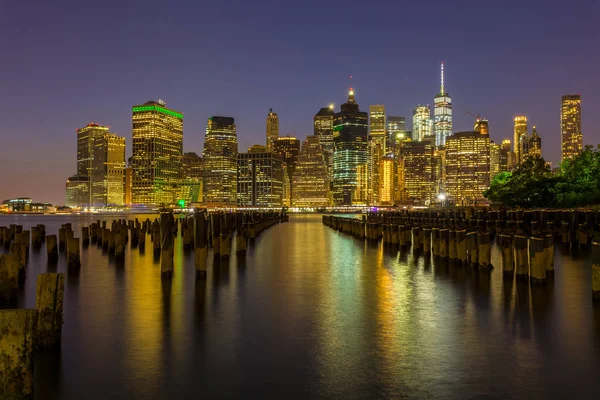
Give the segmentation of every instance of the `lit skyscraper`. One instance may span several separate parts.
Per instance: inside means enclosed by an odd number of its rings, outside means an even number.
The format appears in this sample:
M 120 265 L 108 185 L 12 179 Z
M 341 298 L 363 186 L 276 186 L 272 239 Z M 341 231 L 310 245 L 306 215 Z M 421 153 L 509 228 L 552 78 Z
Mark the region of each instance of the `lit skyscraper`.
M 182 161 L 182 179 L 202 179 L 202 158 L 194 152 L 188 152 L 183 154 Z
M 112 134 L 108 133 L 95 137 L 91 175 L 92 203 L 97 206 L 112 205 L 123 205 L 125 198 L 125 138 Z
M 216 207 L 234 207 L 237 203 L 237 178 L 238 166 L 237 164 L 238 148 L 236 128 L 233 117 L 213 116 L 208 119 L 205 138 L 203 156 L 203 174 L 204 178 L 203 191 L 203 201 L 207 206 Z
M 490 187 L 490 142 L 489 135 L 473 131 L 471 132 L 459 132 L 449 137 L 446 143 L 446 176 L 445 189 L 449 198 L 455 205 L 460 206 L 483 205 L 486 201 L 482 193 Z
M 511 141 L 508 139 L 504 139 L 501 144 L 500 151 L 500 172 L 508 171 L 512 169 L 512 161 L 514 157 L 514 154 L 511 150 Z
M 150 101 L 132 108 L 132 143 L 133 150 L 132 161 L 132 203 L 139 204 L 156 205 L 173 203 L 177 188 L 181 175 L 181 166 L 183 150 L 183 114 L 167 108 L 165 103 L 159 100 L 158 102 Z
M 528 136 L 528 149 L 527 156 L 532 157 L 542 157 L 542 141 L 540 137 L 537 132 L 536 126 L 533 126 L 531 135 Z
M 474 126 L 474 131 L 478 132 L 482 134 L 489 134 L 489 124 L 487 119 L 483 118 L 477 117 Z
M 397 173 L 396 168 L 396 160 L 392 157 L 386 157 L 388 156 L 380 158 L 379 173 L 379 204 L 385 206 L 393 206 L 395 201 L 396 181 L 396 177 Z
M 90 187 L 88 177 L 83 175 L 75 175 L 70 177 L 69 177 L 66 183 L 66 196 L 65 205 L 69 207 L 79 207 L 89 205 L 90 197 L 89 191 Z
M 245 153 L 240 153 L 237 160 L 238 166 L 237 189 L 237 205 L 241 207 L 261 207 L 278 208 L 282 206 L 283 196 L 283 162 L 280 155 L 271 151 L 266 151 L 266 148 L 262 146 L 254 146 Z
M 393 151 L 395 144 L 400 141 L 407 139 L 406 132 L 406 122 L 405 117 L 397 116 L 388 116 L 387 121 L 387 138 L 386 147 L 389 155 L 391 149 Z
M 429 205 L 436 196 L 435 189 L 434 152 L 434 143 L 429 140 L 414 142 L 408 141 L 403 143 L 401 149 L 402 167 L 405 195 L 403 195 L 410 204 L 419 205 Z
M 274 113 L 272 109 L 270 109 L 266 119 L 266 143 L 267 151 L 273 151 L 273 144 L 279 136 L 279 119 L 277 113 Z
M 490 140 L 490 182 L 501 170 L 500 164 L 501 156 L 501 145 L 497 144 Z M 477 132 L 480 133 L 482 132 Z
M 444 146 L 448 136 L 452 135 L 452 107 L 450 95 L 445 91 L 444 82 L 444 64 L 442 61 L 441 66 L 441 85 L 440 92 L 434 98 L 434 131 L 436 138 L 436 146 Z
M 333 188 L 335 205 L 357 205 L 366 203 L 366 194 L 363 190 L 359 190 L 359 181 L 358 170 L 361 166 L 366 169 L 367 163 L 368 113 L 359 111 L 359 107 L 354 98 L 354 90 L 350 88 L 347 102 L 342 104 L 340 112 L 335 115 L 334 122 L 334 160 L 333 164 L 334 174 Z
M 379 180 L 380 176 L 380 161 L 386 153 L 386 118 L 385 107 L 382 105 L 371 105 L 369 108 L 369 133 L 368 176 L 369 185 L 368 194 L 368 200 L 369 204 L 376 205 L 380 204 L 379 188 L 380 184 Z
M 333 126 L 335 113 L 332 105 L 326 108 L 321 108 L 319 112 L 315 115 L 313 120 L 314 124 L 314 135 L 318 137 L 324 153 L 326 163 L 328 168 L 329 178 L 330 182 L 333 178 L 333 151 L 334 147 L 333 140 Z
M 279 154 L 283 161 L 284 165 L 284 203 L 291 203 L 293 190 L 292 183 L 292 179 L 298 157 L 300 150 L 300 140 L 294 137 L 287 136 L 278 138 L 273 144 L 273 151 L 278 154 Z
M 570 159 L 580 154 L 583 150 L 583 144 L 581 126 L 581 100 L 580 95 L 562 95 L 561 118 L 561 143 L 562 145 L 561 160 Z
M 514 118 L 514 133 L 513 142 L 515 157 L 516 164 L 517 166 L 521 164 L 523 160 L 523 142 L 522 138 L 527 136 L 528 129 L 527 128 L 527 116 L 518 116 Z
M 77 175 L 84 176 L 89 176 L 91 172 L 93 157 L 94 141 L 96 137 L 109 133 L 109 126 L 102 126 L 95 123 L 91 123 L 84 127 L 77 129 Z
M 422 141 L 425 137 L 432 134 L 432 124 L 430 108 L 429 106 L 424 106 L 418 105 L 413 111 L 413 122 L 412 139 L 415 141 Z
M 328 173 L 323 152 L 317 136 L 308 136 L 302 145 L 302 149 L 300 153 L 293 177 L 293 196 L 292 205 L 295 207 L 325 207 L 329 205 L 329 188 Z

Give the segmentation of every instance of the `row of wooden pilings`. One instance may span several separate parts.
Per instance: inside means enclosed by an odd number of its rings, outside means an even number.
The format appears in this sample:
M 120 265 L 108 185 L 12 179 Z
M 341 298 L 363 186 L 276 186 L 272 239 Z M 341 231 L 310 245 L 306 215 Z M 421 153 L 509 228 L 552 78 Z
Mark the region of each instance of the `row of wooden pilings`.
M 468 229 L 412 226 L 405 223 L 389 223 L 367 222 L 367 218 L 357 219 L 325 215 L 322 220 L 325 225 L 344 233 L 349 234 L 362 239 L 377 240 L 381 238 L 384 244 L 404 248 L 412 244 L 413 251 L 419 252 L 425 255 L 431 255 L 436 259 L 458 265 L 469 265 L 483 270 L 492 268 L 491 259 L 491 247 L 493 240 L 493 233 Z M 514 276 L 523 279 L 529 279 L 533 282 L 542 283 L 554 273 L 554 243 L 552 235 L 529 236 L 520 234 L 502 233 L 497 235 L 502 255 L 502 269 L 505 277 L 510 278 Z
M 81 269 L 80 249 L 93 244 L 100 247 L 118 262 L 124 260 L 128 242 L 130 249 L 137 248 L 141 253 L 145 252 L 147 236 L 150 236 L 154 256 L 161 259 L 161 278 L 171 278 L 173 273 L 174 242 L 180 229 L 184 250 L 193 250 L 197 277 L 206 277 L 208 248 L 212 247 L 214 256 L 226 259 L 231 255 L 233 237 L 238 256 L 243 256 L 247 248 L 247 241 L 255 239 L 261 232 L 278 223 L 288 221 L 287 214 L 275 212 L 215 212 L 211 214 L 197 209 L 192 216 L 177 219 L 169 210 L 164 210 L 156 220 L 129 220 L 97 221 L 81 228 L 81 238 L 75 237 L 71 222 L 61 225 L 58 234 L 46 235 L 45 225 L 38 225 L 25 230 L 19 224 L 0 228 L 0 244 L 10 251 L 0 256 L 0 299 L 9 301 L 16 299 L 24 281 L 30 243 L 35 250 L 40 250 L 45 240 L 49 265 L 57 263 L 60 251 L 65 253 L 68 273 Z M 60 345 L 63 314 L 64 273 L 49 273 L 37 275 L 36 309 L 12 309 L 0 310 L 0 399 L 27 399 L 33 397 L 33 359 L 39 351 Z

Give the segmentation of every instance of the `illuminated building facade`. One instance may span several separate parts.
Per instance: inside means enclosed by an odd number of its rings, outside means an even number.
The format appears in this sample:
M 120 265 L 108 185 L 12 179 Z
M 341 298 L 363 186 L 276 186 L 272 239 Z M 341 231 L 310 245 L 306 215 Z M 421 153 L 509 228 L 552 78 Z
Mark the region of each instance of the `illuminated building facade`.
M 91 123 L 84 127 L 77 129 L 77 175 L 87 177 L 89 182 L 91 182 L 91 176 L 93 164 L 94 148 L 95 138 L 109 133 L 109 126 L 102 126 L 95 123 Z M 92 192 L 90 186 L 88 193 L 90 197 L 85 203 L 89 204 L 93 203 L 91 198 Z
M 358 170 L 359 166 L 367 167 L 368 149 L 368 114 L 360 111 L 354 97 L 354 92 L 351 87 L 346 104 L 342 104 L 340 112 L 335 115 L 334 122 L 334 134 L 333 191 L 334 205 L 338 206 L 345 205 L 364 205 L 366 201 L 366 194 L 359 184 Z
M 489 125 L 488 120 L 483 118 L 477 117 L 474 126 L 474 131 L 478 132 L 481 134 L 489 134 Z
M 194 152 L 187 152 L 183 154 L 182 161 L 182 179 L 202 179 L 202 169 L 203 167 L 202 162 L 202 158 Z
M 523 160 L 523 138 L 527 136 L 528 131 L 527 124 L 527 116 L 517 116 L 514 120 L 514 130 L 513 141 L 516 165 L 517 166 L 521 164 Z
M 391 206 L 395 204 L 396 181 L 396 162 L 395 158 L 386 156 L 380 159 L 379 174 L 379 204 L 383 206 Z
M 533 126 L 531 135 L 528 136 L 528 141 L 527 148 L 528 146 L 527 157 L 542 157 L 542 142 L 541 138 L 537 132 L 536 126 Z
M 282 194 L 283 202 L 283 206 L 287 207 L 291 207 L 291 179 L 289 174 L 287 165 L 284 163 L 282 164 L 283 176 Z
M 327 166 L 321 145 L 318 136 L 313 135 L 306 138 L 302 145 L 302 149 L 300 153 L 293 177 L 293 194 L 292 205 L 295 207 L 325 207 L 329 205 L 329 182 Z
M 213 116 L 208 119 L 205 138 L 203 156 L 203 202 L 210 207 L 234 207 L 237 203 L 237 198 L 236 194 L 238 189 L 237 181 L 238 171 L 238 146 L 236 130 L 236 126 L 234 122 L 234 118 L 221 116 Z
M 500 164 L 501 154 L 501 145 L 497 144 L 490 140 L 490 182 L 501 170 Z
M 380 195 L 379 191 L 380 185 L 380 162 L 386 153 L 386 118 L 385 107 L 382 105 L 371 105 L 369 108 L 369 135 L 368 158 L 368 177 L 369 181 L 368 196 L 368 204 L 377 205 L 380 203 Z
M 287 136 L 278 138 L 274 143 L 274 152 L 280 155 L 283 161 L 287 174 L 285 198 L 289 200 L 291 205 L 292 193 L 293 193 L 292 180 L 293 175 L 300 151 L 300 140 L 294 137 Z
M 132 204 L 132 168 L 133 167 L 129 166 L 125 169 L 125 198 L 124 202 L 127 206 Z
M 237 187 L 237 205 L 241 207 L 264 207 L 277 208 L 282 206 L 283 202 L 283 162 L 281 156 L 273 152 L 263 151 L 249 151 L 246 153 L 239 153 L 237 161 L 238 170 Z
M 333 178 L 333 153 L 334 149 L 333 136 L 333 126 L 335 113 L 332 106 L 325 108 L 321 108 L 319 112 L 314 116 L 313 121 L 314 129 L 313 134 L 318 137 L 324 154 L 326 163 L 328 168 L 329 178 L 330 182 Z
M 413 122 L 412 139 L 415 141 L 422 141 L 425 137 L 432 134 L 432 124 L 430 108 L 429 106 L 424 106 L 418 105 L 413 111 Z
M 512 151 L 511 143 L 509 139 L 504 139 L 501 144 L 500 149 L 500 172 L 508 171 L 512 169 L 512 161 L 514 158 L 514 154 Z
M 397 116 L 387 116 L 387 135 L 386 148 L 390 150 L 394 149 L 397 142 L 407 139 L 406 130 L 406 122 L 405 117 Z M 391 154 L 389 150 L 387 155 Z
M 561 156 L 561 160 L 570 159 L 582 153 L 583 149 L 583 144 L 581 126 L 581 100 L 580 95 L 562 95 L 561 116 L 561 145 L 562 149 Z
M 279 119 L 277 113 L 270 109 L 266 119 L 266 145 L 267 151 L 272 151 L 274 142 L 278 139 L 279 135 Z
M 473 131 L 471 132 L 458 132 L 448 138 L 446 144 L 446 181 L 445 185 L 446 193 L 450 201 L 459 206 L 481 205 L 487 203 L 482 193 L 489 188 L 490 182 L 490 140 L 488 135 Z
M 92 204 L 96 206 L 115 205 L 123 205 L 125 198 L 125 138 L 112 134 L 107 133 L 96 137 L 95 136 L 91 176 Z
M 434 141 L 427 140 L 417 142 L 407 141 L 403 143 L 401 152 L 403 164 L 404 188 L 406 192 L 406 199 L 407 203 L 415 205 L 429 205 L 437 194 L 435 192 L 434 153 Z
M 440 91 L 434 98 L 434 133 L 436 137 L 436 146 L 444 146 L 448 136 L 452 135 L 452 104 L 450 95 L 445 91 L 444 82 L 444 63 L 441 63 L 441 84 Z
M 66 198 L 65 205 L 69 207 L 80 207 L 84 206 L 89 205 L 90 197 L 89 191 L 90 189 L 89 180 L 87 176 L 83 175 L 76 175 L 68 178 L 66 185 Z
M 132 121 L 133 125 L 132 134 L 132 201 L 135 204 L 156 205 L 173 203 L 181 176 L 181 171 L 183 148 L 183 114 L 166 107 L 166 103 L 159 101 L 150 101 L 142 105 L 132 107 Z

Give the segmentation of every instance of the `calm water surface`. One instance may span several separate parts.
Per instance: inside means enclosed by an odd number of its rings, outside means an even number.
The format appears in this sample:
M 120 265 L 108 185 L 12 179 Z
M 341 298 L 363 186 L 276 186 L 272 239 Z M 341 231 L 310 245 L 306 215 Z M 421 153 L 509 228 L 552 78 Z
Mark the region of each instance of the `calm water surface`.
M 567 255 L 557 246 L 555 281 L 541 288 L 502 279 L 499 249 L 493 248 L 492 261 L 497 267 L 490 273 L 478 273 L 470 268 L 439 265 L 409 252 L 391 251 L 381 245 L 370 245 L 323 226 L 319 215 L 292 215 L 290 222 L 278 225 L 263 233 L 249 248 L 245 260 L 214 261 L 210 252 L 208 279 L 196 280 L 192 253 L 184 252 L 179 237 L 175 245 L 175 272 L 171 282 L 161 281 L 159 260 L 154 260 L 148 236 L 146 255 L 128 248 L 124 265 L 118 265 L 94 245 L 82 250 L 82 268 L 78 276 L 67 275 L 61 350 L 39 356 L 36 362 L 36 399 L 167 399 L 203 397 L 286 398 L 522 398 L 561 397 L 596 398 L 600 390 L 600 307 L 591 301 L 591 269 L 588 254 Z M 82 226 L 99 218 L 31 215 L 0 218 L 0 226 L 18 222 L 26 227 L 44 222 L 48 234 L 58 232 L 59 225 L 70 220 L 78 237 Z M 24 290 L 17 307 L 35 307 L 35 274 L 48 271 L 45 249 L 31 254 Z M 57 271 L 65 271 L 63 253 Z

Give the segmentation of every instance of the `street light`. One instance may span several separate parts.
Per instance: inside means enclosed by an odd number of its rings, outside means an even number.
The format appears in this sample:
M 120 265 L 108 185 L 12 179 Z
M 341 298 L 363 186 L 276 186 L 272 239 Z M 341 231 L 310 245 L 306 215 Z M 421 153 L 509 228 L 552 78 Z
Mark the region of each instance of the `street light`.
M 439 193 L 437 197 L 440 202 L 442 207 L 444 207 L 444 203 L 447 197 L 444 193 Z

